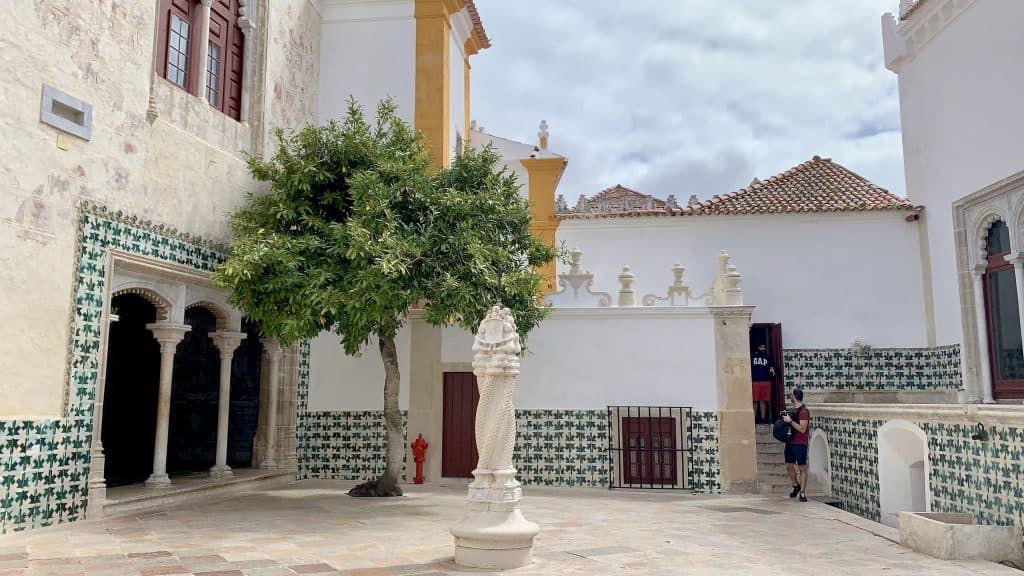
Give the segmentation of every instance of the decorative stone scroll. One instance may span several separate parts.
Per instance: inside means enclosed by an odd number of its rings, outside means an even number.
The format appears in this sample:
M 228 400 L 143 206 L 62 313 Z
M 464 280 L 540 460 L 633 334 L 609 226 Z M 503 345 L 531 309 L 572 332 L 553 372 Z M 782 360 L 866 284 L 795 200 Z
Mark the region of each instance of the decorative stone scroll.
M 459 522 L 449 529 L 455 540 L 455 563 L 465 566 L 490 569 L 511 569 L 531 564 L 533 541 L 540 527 L 525 519 L 520 510 L 523 489 L 515 477 L 512 458 L 516 437 L 516 424 L 513 397 L 519 372 L 521 345 L 515 322 L 510 310 L 495 304 L 480 325 L 472 349 L 474 353 L 473 370 L 479 387 L 479 397 L 475 425 L 475 434 L 479 457 L 478 464 L 472 473 L 475 479 L 468 487 L 469 511 Z
M 581 266 L 582 251 L 578 248 L 573 248 L 570 252 L 571 265 L 568 273 L 558 275 L 558 290 L 550 296 L 563 295 L 570 286 L 572 290 L 572 297 L 578 300 L 580 289 L 584 289 L 586 294 L 598 297 L 597 307 L 611 307 L 612 299 L 611 294 L 604 292 L 596 292 L 592 290 L 594 274 L 588 271 L 584 271 Z
M 643 306 L 655 306 L 660 302 L 667 302 L 669 306 L 688 306 L 691 299 L 696 300 L 707 297 L 707 295 L 695 296 L 690 287 L 684 280 L 685 267 L 677 262 L 672 268 L 674 279 L 672 283 L 667 289 L 667 293 L 665 297 L 660 297 L 654 294 L 645 295 L 642 300 Z

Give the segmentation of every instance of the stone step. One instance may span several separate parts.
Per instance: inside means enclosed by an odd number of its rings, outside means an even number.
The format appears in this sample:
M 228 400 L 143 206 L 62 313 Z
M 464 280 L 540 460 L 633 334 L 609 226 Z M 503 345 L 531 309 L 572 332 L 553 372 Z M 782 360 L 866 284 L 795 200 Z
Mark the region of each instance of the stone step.
M 777 474 L 786 475 L 786 466 L 784 462 L 765 462 L 757 461 L 757 470 L 759 474 L 763 473 Z

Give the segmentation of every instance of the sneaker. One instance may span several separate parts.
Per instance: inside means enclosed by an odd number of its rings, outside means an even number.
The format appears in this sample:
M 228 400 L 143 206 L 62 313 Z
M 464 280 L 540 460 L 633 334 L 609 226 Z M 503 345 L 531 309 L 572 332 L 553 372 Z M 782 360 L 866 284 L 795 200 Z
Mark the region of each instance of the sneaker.
M 804 492 L 800 492 L 799 495 L 799 501 L 802 502 L 806 502 L 808 501 L 806 496 Z
M 800 487 L 799 485 L 795 485 L 789 495 L 790 498 L 795 498 L 798 496 L 797 495 L 801 493 Z

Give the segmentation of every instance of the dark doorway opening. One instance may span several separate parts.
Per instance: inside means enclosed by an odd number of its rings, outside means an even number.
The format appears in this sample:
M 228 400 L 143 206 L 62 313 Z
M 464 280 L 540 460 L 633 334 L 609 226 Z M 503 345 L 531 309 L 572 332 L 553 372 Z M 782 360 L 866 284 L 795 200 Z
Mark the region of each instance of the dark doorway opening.
M 442 476 L 453 478 L 470 478 L 479 460 L 475 435 L 475 419 L 479 396 L 476 380 L 473 372 L 445 372 L 443 376 L 443 407 Z
M 109 325 L 104 390 L 101 439 L 105 456 L 104 476 L 109 487 L 144 482 L 152 471 L 159 383 L 160 346 L 145 325 L 156 321 L 156 309 L 150 302 L 135 294 L 114 296 L 111 302 L 111 313 L 118 318 Z
M 786 408 L 782 330 L 781 323 L 756 323 L 751 326 L 750 333 L 750 350 L 752 355 L 759 344 L 763 343 L 767 345 L 768 352 L 775 361 L 775 375 L 772 379 L 771 400 L 768 412 L 769 416 L 776 415 L 782 410 Z
M 254 441 L 258 426 L 260 381 L 263 349 L 260 340 L 259 324 L 246 318 L 242 320 L 242 331 L 248 335 L 240 344 L 234 353 L 231 376 L 231 401 L 229 421 L 228 448 L 227 463 L 232 468 L 240 468 L 254 466 Z
M 220 363 L 219 352 L 209 335 L 217 329 L 217 320 L 212 312 L 200 305 L 186 309 L 184 322 L 192 328 L 185 335 L 175 354 L 169 425 L 167 468 L 169 475 L 209 470 L 215 463 L 219 389 L 219 375 Z

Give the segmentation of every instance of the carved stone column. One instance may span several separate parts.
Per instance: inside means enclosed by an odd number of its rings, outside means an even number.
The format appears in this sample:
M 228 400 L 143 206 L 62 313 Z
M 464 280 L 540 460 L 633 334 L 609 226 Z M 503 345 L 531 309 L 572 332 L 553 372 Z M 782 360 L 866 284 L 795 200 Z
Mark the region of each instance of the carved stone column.
M 90 471 L 88 483 L 88 501 L 87 518 L 93 518 L 102 516 L 106 497 L 105 469 L 105 456 L 102 441 L 102 427 L 105 396 L 106 363 L 97 381 L 93 421 L 93 441 L 90 458 Z M 101 349 L 101 357 L 106 358 L 109 343 L 111 324 L 119 320 L 117 315 L 109 312 L 104 345 Z
M 210 27 L 212 0 L 201 0 L 201 4 L 199 28 L 199 43 L 198 66 L 196 73 L 198 74 L 196 86 L 198 93 L 197 95 L 205 101 L 208 101 L 207 96 L 207 76 L 208 68 Z M 227 59 L 226 54 L 222 54 L 222 67 L 226 66 Z M 221 73 L 226 73 L 223 69 Z
M 714 330 L 719 429 L 719 468 L 721 488 L 724 493 L 754 493 L 757 489 L 756 456 L 756 443 L 750 374 L 749 332 L 753 306 L 714 306 L 710 308 L 714 323 Z
M 979 388 L 978 392 L 985 403 L 993 403 L 991 365 L 989 359 L 989 343 L 983 279 L 985 271 L 985 264 L 978 264 L 972 271 L 978 349 L 977 359 L 979 371 L 977 384 Z
M 280 369 L 282 354 L 282 348 L 276 340 L 263 338 L 262 343 L 269 360 L 268 395 L 266 441 L 266 452 L 263 460 L 260 464 L 260 468 L 269 469 L 276 469 L 278 465 L 277 459 L 278 425 Z
M 234 475 L 227 463 L 228 428 L 230 409 L 230 388 L 233 354 L 240 343 L 248 335 L 240 332 L 217 332 L 210 335 L 219 352 L 220 360 L 220 375 L 218 405 L 218 421 L 215 465 L 210 469 L 210 477 L 215 478 L 224 478 Z
M 160 373 L 156 431 L 152 473 L 145 483 L 146 487 L 169 487 L 171 483 L 166 471 L 167 450 L 174 357 L 177 345 L 191 328 L 189 325 L 165 323 L 155 323 L 146 325 L 160 345 Z
M 509 310 L 499 305 L 493 307 L 481 323 L 473 344 L 474 358 L 473 366 L 480 393 L 475 425 L 475 434 L 479 456 L 477 468 L 473 470 L 474 481 L 469 486 L 469 510 L 466 516 L 449 529 L 455 540 L 455 562 L 464 566 L 492 569 L 509 569 L 532 564 L 532 544 L 540 528 L 525 519 L 519 510 L 523 492 L 515 476 L 512 459 L 516 435 L 516 424 L 513 397 L 519 372 L 521 348 L 513 316 Z
M 253 76 L 252 69 L 254 65 L 253 58 L 253 44 L 256 40 L 253 34 L 257 28 L 249 13 L 248 0 L 239 0 L 238 17 L 238 26 L 244 36 L 242 75 L 242 87 L 240 109 L 240 121 L 245 124 L 249 123 L 250 100 L 252 96 L 252 90 L 251 85 Z

